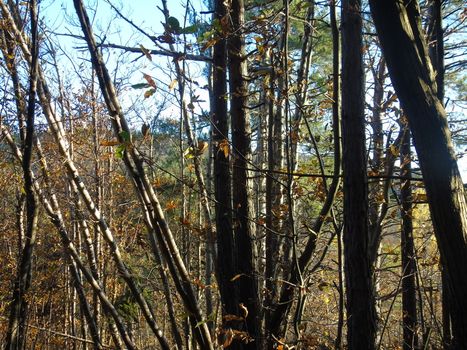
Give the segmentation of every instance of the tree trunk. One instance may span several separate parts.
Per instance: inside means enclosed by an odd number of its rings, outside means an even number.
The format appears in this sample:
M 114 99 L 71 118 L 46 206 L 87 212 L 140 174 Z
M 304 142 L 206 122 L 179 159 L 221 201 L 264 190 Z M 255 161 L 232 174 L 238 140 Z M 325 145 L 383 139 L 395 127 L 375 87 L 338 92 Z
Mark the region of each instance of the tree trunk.
M 415 283 L 416 269 L 413 233 L 412 210 L 412 191 L 410 178 L 411 174 L 410 132 L 406 123 L 403 139 L 401 143 L 400 153 L 401 173 L 402 176 L 407 176 L 407 179 L 401 180 L 401 216 L 402 220 L 401 233 L 401 250 L 402 272 L 402 311 L 403 333 L 403 350 L 410 350 L 417 349 L 418 345 L 417 325 L 416 290 Z
M 375 303 L 373 285 L 373 271 L 369 258 L 368 203 L 366 161 L 364 102 L 364 77 L 362 53 L 362 31 L 361 4 L 360 0 L 343 0 L 342 21 L 342 124 L 343 148 L 344 216 L 344 257 L 347 303 L 347 335 L 348 349 L 352 350 L 375 349 L 376 322 Z
M 266 215 L 265 220 L 266 228 L 265 251 L 265 286 L 266 290 L 265 301 L 267 308 L 265 314 L 265 324 L 267 331 L 271 331 L 271 317 L 278 295 L 278 285 L 277 281 L 279 269 L 280 245 L 279 234 L 281 227 L 281 220 L 279 216 L 274 214 L 280 212 L 280 206 L 283 200 L 279 176 L 273 172 L 278 171 L 282 168 L 282 147 L 280 146 L 282 142 L 282 126 L 275 109 L 276 102 L 275 95 L 276 76 L 274 66 L 274 59 L 272 54 L 269 62 L 272 68 L 269 78 L 269 86 L 267 96 L 268 113 L 267 130 L 267 168 L 268 170 L 265 187 L 266 193 Z
M 429 9 L 429 25 L 428 32 L 430 45 L 429 46 L 429 55 L 433 66 L 436 73 L 437 95 L 443 105 L 444 93 L 445 67 L 444 62 L 444 41 L 442 23 L 443 18 L 442 5 L 442 0 L 432 0 Z
M 394 87 L 408 118 L 424 179 L 431 215 L 443 266 L 446 271 L 452 298 L 453 347 L 457 349 L 467 349 L 467 284 L 467 276 L 463 268 L 467 265 L 467 207 L 465 193 L 458 167 L 444 108 L 437 95 L 437 90 L 427 52 L 426 44 L 421 36 L 420 24 L 417 17 L 416 3 L 411 2 L 407 4 L 402 1 L 384 1 L 370 0 L 372 14 Z
M 217 278 L 219 285 L 223 315 L 232 314 L 237 314 L 238 309 L 235 283 L 230 281 L 235 275 L 235 259 L 234 252 L 235 242 L 232 227 L 232 210 L 231 175 L 229 163 L 230 150 L 229 137 L 229 126 L 227 110 L 227 81 L 226 77 L 227 71 L 227 51 L 224 33 L 219 33 L 219 39 L 214 46 L 213 51 L 213 120 L 212 135 L 214 146 L 214 171 L 215 203 L 217 242 Z M 214 6 L 214 15 L 216 20 L 221 21 L 227 13 L 223 0 L 216 0 Z M 230 328 L 228 321 L 222 328 Z
M 36 196 L 34 192 L 34 185 L 31 173 L 32 154 L 34 142 L 35 123 L 35 108 L 37 81 L 38 55 L 38 41 L 37 36 L 38 32 L 37 13 L 37 5 L 35 0 L 31 0 L 30 6 L 31 26 L 31 62 L 29 76 L 29 91 L 27 111 L 25 139 L 23 145 L 23 155 L 22 164 L 24 180 L 24 186 L 26 209 L 26 228 L 23 247 L 20 256 L 17 279 L 14 286 L 13 299 L 10 308 L 10 316 L 8 326 L 5 350 L 21 350 L 26 348 L 26 327 L 29 303 L 26 294 L 30 288 L 32 277 L 32 260 L 36 237 L 38 215 L 37 202 Z
M 436 74 L 437 97 L 443 105 L 444 93 L 444 80 L 445 76 L 444 57 L 444 43 L 442 23 L 442 0 L 432 0 L 429 7 L 429 22 L 428 26 L 429 46 L 429 55 Z M 445 269 L 441 269 L 442 279 L 442 316 L 443 340 L 445 348 L 449 348 L 452 340 L 451 323 L 450 299 L 447 273 Z
M 233 0 L 231 4 L 231 18 L 232 24 L 231 33 L 227 44 L 229 64 L 229 76 L 231 99 L 231 114 L 233 159 L 232 186 L 233 211 L 234 215 L 233 226 L 236 240 L 235 248 L 237 267 L 237 274 L 241 275 L 236 281 L 238 288 L 238 301 L 249 311 L 242 314 L 245 319 L 246 330 L 250 336 L 257 339 L 244 345 L 244 349 L 255 349 L 260 345 L 259 334 L 258 289 L 255 265 L 255 253 L 254 228 L 252 220 L 253 214 L 253 205 L 250 197 L 251 193 L 251 187 L 248 168 L 251 160 L 251 133 L 248 113 L 246 112 L 248 91 L 247 84 L 247 63 L 244 49 L 245 45 L 243 32 L 244 18 L 244 0 Z
M 334 169 L 335 181 L 333 178 L 333 183 L 339 184 L 341 165 L 341 126 L 340 128 L 341 120 L 341 75 L 341 55 L 339 25 L 337 18 L 336 4 L 336 0 L 330 0 L 330 21 L 333 44 L 333 103 L 332 107 L 333 115 L 333 135 L 335 147 L 334 150 L 335 154 L 334 161 Z M 335 343 L 334 343 L 336 350 L 343 349 L 343 334 L 345 305 L 344 300 L 344 281 L 342 227 L 336 235 L 337 240 L 338 268 L 338 319 Z M 331 190 L 332 192 L 332 183 Z

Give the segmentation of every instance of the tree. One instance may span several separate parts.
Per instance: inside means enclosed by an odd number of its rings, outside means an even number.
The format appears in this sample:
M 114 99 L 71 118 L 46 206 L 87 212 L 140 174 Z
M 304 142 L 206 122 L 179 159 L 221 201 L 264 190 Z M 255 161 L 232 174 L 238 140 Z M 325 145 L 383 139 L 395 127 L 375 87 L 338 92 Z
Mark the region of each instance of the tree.
M 238 287 L 238 302 L 244 306 L 243 316 L 249 335 L 254 338 L 258 337 L 260 333 L 258 294 L 256 263 L 254 224 L 250 219 L 253 213 L 251 194 L 251 182 L 248 168 L 251 161 L 251 133 L 249 117 L 246 109 L 248 100 L 247 63 L 245 55 L 244 31 L 244 13 L 245 9 L 243 0 L 233 0 L 230 8 L 232 21 L 229 38 L 227 44 L 229 81 L 231 104 L 231 123 L 233 159 L 232 184 L 232 206 L 234 215 L 232 223 L 235 235 L 235 250 L 237 269 L 236 273 L 240 275 L 237 281 Z M 245 344 L 245 348 L 258 348 L 260 341 L 255 341 Z
M 75 0 L 74 3 L 92 60 L 94 69 L 109 112 L 113 117 L 113 123 L 114 132 L 119 141 L 127 145 L 123 153 L 124 162 L 133 179 L 135 187 L 141 202 L 142 209 L 145 214 L 145 221 L 153 249 L 157 248 L 161 250 L 174 280 L 178 291 L 182 297 L 186 306 L 190 313 L 190 323 L 198 343 L 206 349 L 211 349 L 213 345 L 207 324 L 203 318 L 195 292 L 191 284 L 187 270 L 166 220 L 153 186 L 150 182 L 143 165 L 142 157 L 136 148 L 128 145 L 131 140 L 131 132 L 123 112 L 113 83 L 97 47 L 87 13 L 81 0 Z M 118 246 L 111 236 L 110 228 L 94 204 L 88 201 L 87 205 L 91 212 L 99 223 L 102 231 L 110 244 L 116 261 L 126 282 L 152 330 L 159 341 L 162 348 L 168 348 L 169 346 L 166 339 L 157 324 L 152 310 L 146 299 L 141 293 L 140 288 L 129 272 L 121 257 Z M 85 199 L 90 196 L 85 194 L 86 190 L 78 186 Z M 73 172 L 71 164 L 69 170 Z M 75 181 L 77 172 L 75 168 Z
M 342 115 L 343 161 L 344 205 L 344 232 L 343 236 L 345 268 L 345 284 L 347 299 L 347 341 L 349 349 L 374 349 L 375 345 L 376 325 L 376 317 L 373 281 L 373 269 L 371 265 L 369 254 L 368 203 L 364 114 L 364 81 L 362 51 L 362 31 L 361 2 L 357 0 L 344 0 L 342 11 Z
M 411 174 L 411 168 L 410 133 L 407 123 L 404 124 L 404 135 L 402 139 L 400 153 L 401 175 L 408 178 L 401 180 L 401 250 L 402 272 L 402 310 L 403 332 L 403 350 L 415 349 L 418 347 L 417 324 L 417 312 L 415 279 L 416 275 L 416 259 L 414 247 L 412 211 L 412 187 L 410 178 Z
M 33 179 L 31 175 L 31 171 L 33 158 L 33 150 L 35 134 L 36 94 L 38 74 L 38 58 L 39 52 L 37 2 L 32 0 L 30 4 L 31 36 L 31 50 L 27 112 L 26 116 L 21 115 L 22 110 L 18 109 L 19 122 L 21 126 L 21 119 L 26 117 L 25 126 L 25 134 L 24 141 L 22 146 L 23 152 L 22 164 L 24 177 L 24 186 L 26 209 L 26 227 L 24 235 L 24 242 L 20 254 L 20 260 L 18 268 L 18 273 L 10 309 L 10 315 L 5 350 L 20 350 L 25 348 L 26 344 L 26 325 L 28 314 L 29 303 L 27 299 L 27 293 L 30 288 L 32 281 L 32 274 L 33 252 L 36 242 L 38 214 L 37 198 L 34 189 Z
M 407 124 L 389 76 L 374 27 L 360 1 L 346 0 L 338 17 L 338 2 L 298 1 L 187 1 L 183 16 L 174 3 L 161 0 L 159 13 L 128 15 L 141 9 L 139 3 L 104 1 L 95 8 L 85 2 L 74 0 L 76 15 L 65 23 L 72 37 L 61 41 L 62 24 L 52 30 L 48 26 L 49 7 L 41 7 L 41 21 L 34 41 L 30 1 L 15 2 L 0 1 L 2 19 L 0 36 L 2 97 L 0 121 L 0 330 L 0 348 L 13 338 L 13 348 L 38 348 L 67 350 L 169 348 L 205 349 L 374 348 L 376 334 L 378 348 L 449 347 L 451 326 L 459 315 L 440 301 L 451 291 L 451 274 L 440 259 L 415 152 L 411 148 Z M 460 0 L 445 3 L 442 27 L 439 1 L 426 1 L 420 15 L 430 41 L 431 55 L 418 56 L 423 66 L 436 65 L 436 97 L 441 101 L 443 89 L 439 85 L 446 84 L 446 104 L 456 104 L 452 94 L 463 61 L 453 62 L 463 44 L 455 33 L 462 27 Z M 36 208 L 35 249 L 24 252 L 33 219 L 28 218 L 27 201 Z M 446 81 L 443 76 L 441 32 L 444 32 Z M 21 274 L 32 282 L 18 294 Z M 344 176 L 342 172 L 341 125 L 344 129 Z M 35 40 L 39 50 L 35 75 L 33 62 Z M 418 53 L 423 45 L 422 35 L 413 38 Z M 384 320 L 378 330 L 375 315 Z M 37 80 L 36 97 L 30 92 Z M 405 8 L 413 15 L 412 1 Z
M 217 241 L 217 278 L 219 285 L 223 315 L 238 315 L 236 284 L 230 280 L 235 276 L 236 270 L 235 242 L 232 221 L 232 194 L 231 175 L 229 161 L 231 154 L 229 140 L 229 124 L 227 110 L 227 63 L 226 32 L 219 32 L 219 37 L 213 48 L 213 63 L 212 74 L 213 78 L 212 107 L 212 138 L 214 145 L 214 185 Z M 214 20 L 223 21 L 226 15 L 226 8 L 222 0 L 216 0 L 214 4 Z M 223 331 L 227 331 L 231 322 L 226 322 L 222 325 Z
M 421 29 L 417 2 L 409 1 L 379 1 L 370 1 L 372 15 L 388 68 L 391 79 L 408 119 L 421 167 L 430 207 L 430 211 L 441 256 L 441 260 L 448 277 L 449 289 L 452 293 L 452 306 L 453 348 L 463 349 L 467 347 L 467 277 L 462 269 L 467 263 L 467 206 L 464 188 L 457 164 L 453 145 L 447 122 L 445 109 L 437 96 L 437 88 L 425 41 Z

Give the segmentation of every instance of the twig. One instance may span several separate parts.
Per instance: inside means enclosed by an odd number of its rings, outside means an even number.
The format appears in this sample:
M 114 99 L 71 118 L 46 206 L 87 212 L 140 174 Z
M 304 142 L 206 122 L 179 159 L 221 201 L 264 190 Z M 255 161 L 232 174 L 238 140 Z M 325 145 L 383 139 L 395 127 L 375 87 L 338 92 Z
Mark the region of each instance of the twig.
M 62 337 L 79 341 L 85 343 L 91 344 L 95 344 L 96 343 L 92 340 L 83 338 L 65 333 L 38 326 L 33 325 L 26 323 L 25 326 L 31 328 L 36 329 L 43 332 L 47 332 L 47 333 Z M 101 348 L 113 349 L 113 347 L 109 345 L 103 345 L 102 343 Z M 0 316 L 0 320 L 1 319 L 5 321 L 9 320 L 6 317 Z

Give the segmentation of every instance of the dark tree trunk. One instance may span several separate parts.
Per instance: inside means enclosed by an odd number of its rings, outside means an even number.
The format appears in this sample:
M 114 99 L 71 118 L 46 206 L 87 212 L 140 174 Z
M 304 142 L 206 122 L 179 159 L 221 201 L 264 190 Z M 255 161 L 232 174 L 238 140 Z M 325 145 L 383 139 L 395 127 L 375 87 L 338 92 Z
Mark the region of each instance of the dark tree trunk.
M 467 349 L 467 284 L 467 276 L 463 268 L 467 265 L 467 207 L 465 193 L 458 167 L 444 108 L 437 95 L 437 89 L 433 77 L 433 72 L 428 57 L 426 45 L 421 34 L 416 2 L 370 0 L 371 10 L 393 85 L 408 118 L 424 179 L 431 215 L 441 257 L 441 261 L 447 275 L 452 304 L 453 347 L 457 349 Z
M 402 311 L 403 333 L 403 350 L 410 350 L 417 349 L 418 343 L 418 339 L 416 330 L 417 324 L 416 293 L 415 281 L 416 271 L 416 266 L 413 233 L 412 210 L 412 191 L 410 178 L 411 174 L 410 132 L 406 124 L 404 134 L 401 144 L 400 153 L 401 175 L 408 178 L 401 180 L 401 216 L 402 220 L 401 235 L 402 284 Z
M 432 0 L 429 9 L 429 23 L 428 27 L 429 47 L 429 55 L 434 69 L 436 73 L 436 87 L 437 97 L 443 105 L 444 93 L 444 79 L 445 75 L 444 58 L 444 44 L 442 22 L 442 0 Z M 451 324 L 451 320 L 450 299 L 447 273 L 445 269 L 441 269 L 442 279 L 442 317 L 443 339 L 446 348 L 449 348 L 452 339 Z
M 370 165 L 372 173 L 379 176 L 383 175 L 385 171 L 384 142 L 383 123 L 382 116 L 384 112 L 383 108 L 384 90 L 385 72 L 386 66 L 384 60 L 381 58 L 374 68 L 372 66 L 374 84 L 372 113 L 370 125 L 373 132 L 371 137 L 373 150 Z M 370 239 L 369 243 L 370 261 L 374 267 L 378 262 L 378 253 L 381 239 L 382 227 L 382 222 L 384 215 L 384 211 L 385 203 L 384 199 L 388 194 L 384 192 L 386 188 L 384 179 L 380 178 L 369 185 L 369 231 Z
M 266 327 L 270 329 L 270 315 L 277 299 L 278 291 L 277 279 L 281 271 L 280 266 L 280 255 L 282 241 L 278 233 L 281 232 L 282 219 L 278 214 L 283 201 L 282 186 L 279 180 L 279 176 L 273 172 L 282 169 L 283 161 L 282 132 L 283 131 L 282 114 L 279 110 L 282 108 L 282 104 L 277 106 L 275 93 L 276 87 L 276 75 L 274 66 L 278 63 L 271 57 L 270 63 L 273 68 L 270 77 L 270 98 L 268 102 L 268 168 L 269 172 L 266 179 L 266 225 L 267 229 L 266 236 L 266 264 L 265 268 L 266 288 L 267 292 L 266 297 L 266 305 L 268 305 L 266 312 Z
M 217 260 L 217 278 L 219 285 L 223 315 L 238 314 L 238 309 L 235 282 L 230 281 L 235 275 L 235 243 L 232 226 L 232 213 L 231 174 L 229 164 L 230 152 L 223 152 L 230 149 L 229 142 L 229 126 L 227 108 L 227 81 L 226 77 L 227 71 L 227 53 L 225 33 L 218 33 L 219 39 L 213 47 L 213 87 L 212 116 L 213 124 L 212 128 L 214 166 L 215 210 L 218 255 Z M 223 0 L 216 0 L 214 4 L 214 18 L 220 21 L 226 14 L 226 9 Z M 227 328 L 231 327 L 227 321 L 222 327 Z
M 23 150 L 23 155 L 22 164 L 24 180 L 24 188 L 26 203 L 26 228 L 23 247 L 20 256 L 17 279 L 15 283 L 12 302 L 10 308 L 10 315 L 6 339 L 5 350 L 23 350 L 26 346 L 26 327 L 28 312 L 28 303 L 26 295 L 30 287 L 32 278 L 32 260 L 36 237 L 38 213 L 37 210 L 37 200 L 34 191 L 33 179 L 31 175 L 32 152 L 34 142 L 35 102 L 36 98 L 38 55 L 38 46 L 37 31 L 38 27 L 37 18 L 37 5 L 35 0 L 31 0 L 30 6 L 31 26 L 31 62 L 29 76 L 29 93 L 27 111 L 25 139 L 22 146 Z
M 359 0 L 343 0 L 342 21 L 342 124 L 343 148 L 344 200 L 344 256 L 347 303 L 347 335 L 348 349 L 354 350 L 375 349 L 376 320 L 372 269 L 369 257 L 368 205 L 367 194 L 367 186 L 364 105 L 364 77 L 362 53 L 362 31 L 361 4 Z
M 341 160 L 341 78 L 340 74 L 341 62 L 341 56 L 339 25 L 337 17 L 336 0 L 330 0 L 330 22 L 333 41 L 333 102 L 332 106 L 333 116 L 333 135 L 335 147 L 334 148 L 335 155 L 334 160 L 334 171 L 336 187 L 336 190 L 340 182 Z M 337 234 L 338 274 L 338 290 L 339 294 L 338 301 L 338 316 L 337 333 L 335 341 L 335 348 L 339 350 L 343 348 L 343 335 L 345 306 L 344 301 L 344 278 L 343 259 L 342 228 Z M 331 192 L 333 189 L 333 184 L 331 184 Z
M 250 198 L 251 191 L 248 168 L 251 158 L 251 134 L 249 117 L 246 111 L 247 103 L 247 63 L 244 50 L 245 45 L 243 32 L 244 18 L 244 0 L 232 0 L 230 12 L 232 24 L 231 32 L 228 42 L 229 74 L 231 101 L 231 114 L 233 159 L 232 186 L 233 209 L 234 215 L 233 221 L 236 243 L 235 247 L 237 263 L 237 274 L 241 274 L 237 280 L 239 304 L 243 304 L 248 310 L 248 316 L 245 321 L 246 329 L 251 337 L 255 338 L 259 337 L 258 289 L 255 265 L 254 238 L 254 228 L 252 220 L 253 207 Z M 257 348 L 261 342 L 257 339 L 245 345 L 244 348 L 253 349 Z
M 275 101 L 274 97 L 275 83 L 275 75 L 273 69 L 270 77 L 268 109 L 267 158 L 268 174 L 266 178 L 266 217 L 265 221 L 266 225 L 265 260 L 266 258 L 265 269 L 265 286 L 266 290 L 265 301 L 267 308 L 265 312 L 265 320 L 266 328 L 270 330 L 271 316 L 277 297 L 277 282 L 279 254 L 279 239 L 278 234 L 280 227 L 280 221 L 278 217 L 274 215 L 274 209 L 279 208 L 282 198 L 277 176 L 272 173 L 279 169 L 282 162 L 282 153 L 278 154 L 276 145 L 282 140 L 276 140 L 274 136 L 276 127 L 274 109 Z M 273 59 L 269 62 L 273 67 Z
M 442 15 L 442 0 L 432 0 L 429 11 L 430 20 L 429 25 L 428 32 L 430 44 L 429 47 L 429 55 L 433 66 L 436 73 L 437 95 L 442 104 L 443 103 L 444 95 L 444 82 L 445 76 L 444 53 L 444 43 L 442 23 L 443 16 Z

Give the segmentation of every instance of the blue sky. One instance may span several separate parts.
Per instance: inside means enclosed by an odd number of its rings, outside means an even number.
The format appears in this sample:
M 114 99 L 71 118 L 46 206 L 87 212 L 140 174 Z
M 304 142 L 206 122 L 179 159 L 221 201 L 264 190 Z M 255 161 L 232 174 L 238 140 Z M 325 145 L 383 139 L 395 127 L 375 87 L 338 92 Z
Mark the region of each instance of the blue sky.
M 152 119 L 156 111 L 158 102 L 164 97 L 159 94 L 174 95 L 175 91 L 167 88 L 175 77 L 173 70 L 173 63 L 171 58 L 153 56 L 151 62 L 140 54 L 131 53 L 126 55 L 124 65 L 119 65 L 119 75 L 125 76 L 125 93 L 122 97 L 122 105 L 130 110 L 132 106 L 139 105 L 138 118 L 131 120 L 137 125 Z M 90 18 L 93 22 L 93 29 L 98 42 L 105 36 L 105 42 L 138 48 L 142 45 L 148 49 L 157 49 L 150 39 L 139 33 L 129 24 L 116 16 L 106 0 L 85 1 Z M 122 13 L 136 25 L 140 27 L 150 35 L 158 36 L 163 34 L 163 15 L 159 9 L 162 5 L 160 0 L 137 0 L 131 1 L 112 0 L 111 3 L 117 7 Z M 73 2 L 69 0 L 56 1 L 50 0 L 44 0 L 42 4 L 41 16 L 47 24 L 48 28 L 57 33 L 82 35 L 81 29 L 78 27 Z M 81 40 L 67 36 L 59 36 L 58 44 L 69 57 L 69 59 L 63 56 L 61 62 L 63 69 L 71 69 L 70 59 L 79 63 L 88 56 L 86 50 L 79 50 L 75 49 L 86 45 Z M 130 85 L 145 82 L 142 74 L 148 74 L 154 78 L 159 87 L 154 96 L 147 99 L 143 98 L 144 90 L 133 90 Z M 168 4 L 170 15 L 176 17 L 183 27 L 186 1 L 170 0 Z M 117 60 L 122 60 L 122 50 L 110 50 L 105 52 L 108 67 L 111 72 L 115 68 Z M 198 82 L 202 82 L 202 65 L 190 62 L 186 71 Z M 168 104 L 166 114 L 175 115 L 177 107 L 175 101 L 173 105 Z M 194 0 L 189 3 L 197 9 L 201 8 L 202 0 Z M 205 92 L 199 91 L 193 94 L 200 95 L 206 100 Z M 195 42 L 196 38 L 190 35 L 190 41 Z M 79 82 L 75 85 L 79 87 Z
M 152 35 L 161 35 L 163 31 L 163 16 L 158 7 L 162 6 L 160 0 L 135 0 L 131 1 L 121 0 L 85 0 L 90 16 L 94 15 L 94 10 L 98 9 L 94 16 L 93 27 L 96 35 L 106 33 L 106 42 L 136 47 L 142 44 L 148 49 L 155 48 L 150 40 L 141 36 L 125 21 L 115 18 L 114 11 L 109 8 L 108 1 L 110 1 L 137 25 Z M 72 0 L 55 1 L 51 0 L 43 0 L 40 15 L 51 29 L 59 33 L 72 33 L 81 35 L 81 30 L 72 24 L 76 19 Z M 173 67 L 171 60 L 163 57 L 154 57 L 152 62 L 143 59 L 137 60 L 138 68 L 129 79 L 128 86 L 142 82 L 142 74 L 146 73 L 160 79 L 164 79 L 168 85 L 174 77 L 169 73 Z M 69 37 L 61 36 L 59 42 L 66 52 L 74 59 L 85 57 L 86 54 L 75 49 L 80 42 Z M 170 14 L 178 19 L 182 25 L 185 11 L 184 6 L 187 1 L 167 0 Z M 149 113 L 143 116 L 138 122 L 146 121 L 152 114 L 151 109 L 156 107 L 150 104 L 155 101 L 144 100 L 140 103 L 146 104 L 148 108 L 142 108 Z M 464 182 L 467 182 L 467 156 L 459 161 L 459 166 L 463 175 Z M 193 76 L 200 80 L 202 66 L 190 63 L 190 68 L 194 71 Z M 138 99 L 138 92 L 129 90 L 129 95 L 135 93 L 133 97 L 129 97 L 124 103 L 131 105 Z M 191 0 L 190 4 L 198 10 L 204 8 L 202 0 Z M 167 113 L 172 114 L 176 112 L 176 108 L 169 108 Z M 109 59 L 109 66 L 112 67 L 112 59 Z M 199 92 L 205 96 L 205 92 Z M 134 53 L 131 57 L 136 58 Z

